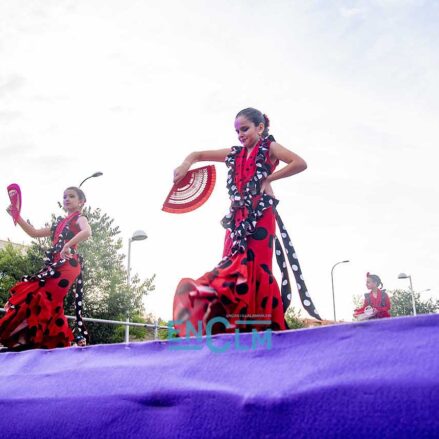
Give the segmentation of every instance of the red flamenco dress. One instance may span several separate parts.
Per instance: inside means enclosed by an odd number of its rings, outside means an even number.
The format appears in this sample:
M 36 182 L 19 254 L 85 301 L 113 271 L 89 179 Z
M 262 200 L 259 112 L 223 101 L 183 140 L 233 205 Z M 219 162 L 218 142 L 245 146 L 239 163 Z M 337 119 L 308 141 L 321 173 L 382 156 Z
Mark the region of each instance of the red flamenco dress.
M 390 299 L 388 295 L 384 289 L 377 289 L 377 295 L 375 296 L 371 291 L 364 294 L 364 302 L 362 307 L 354 311 L 354 316 L 358 316 L 366 312 L 366 308 L 371 307 L 374 311 L 370 318 L 372 319 L 385 318 L 391 317 L 389 310 L 390 310 L 391 306 Z
M 298 290 L 305 308 L 312 315 L 320 319 L 315 310 L 305 286 L 296 255 L 290 239 L 281 220 L 276 211 L 277 200 L 261 191 L 262 182 L 273 172 L 277 164 L 270 161 L 269 154 L 270 143 L 275 139 L 271 135 L 258 143 L 247 157 L 247 148 L 234 146 L 225 161 L 229 169 L 227 183 L 231 203 L 230 212 L 222 219 L 222 225 L 227 229 L 222 260 L 216 267 L 195 281 L 187 278 L 181 280 L 175 293 L 173 311 L 173 317 L 179 335 L 186 336 L 188 320 L 196 330 L 202 329 L 204 335 L 209 321 L 215 317 L 223 317 L 229 324 L 218 323 L 209 329 L 212 333 L 225 332 L 245 331 L 270 329 L 281 330 L 287 329 L 284 315 L 291 301 L 291 290 L 284 253 L 276 234 L 276 219 L 279 225 L 288 260 L 295 276 Z M 274 250 L 282 273 L 282 292 L 272 272 L 272 260 Z
M 10 291 L 10 297 L 5 306 L 6 314 L 0 321 L 0 343 L 12 350 L 21 350 L 35 348 L 52 348 L 69 346 L 73 339 L 73 335 L 65 316 L 63 306 L 65 297 L 71 288 L 75 285 L 75 301 L 77 328 L 81 335 L 88 339 L 88 334 L 81 318 L 82 308 L 83 283 L 82 274 L 82 258 L 76 251 L 76 246 L 72 247 L 73 253 L 72 258 L 67 260 L 61 259 L 60 253 L 65 243 L 74 237 L 81 229 L 77 222 L 80 212 L 76 212 L 63 219 L 59 218 L 58 222 L 52 226 L 52 234 L 53 247 L 46 252 L 45 265 L 36 275 L 24 276 Z

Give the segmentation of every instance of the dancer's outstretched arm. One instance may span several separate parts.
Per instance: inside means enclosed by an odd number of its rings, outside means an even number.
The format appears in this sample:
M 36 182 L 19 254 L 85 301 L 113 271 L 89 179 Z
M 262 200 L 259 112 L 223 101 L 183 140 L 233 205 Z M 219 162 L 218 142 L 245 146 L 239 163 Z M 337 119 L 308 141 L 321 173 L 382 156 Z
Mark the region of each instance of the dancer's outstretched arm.
M 17 220 L 17 222 L 20 226 L 30 237 L 35 238 L 47 237 L 51 236 L 51 229 L 48 227 L 37 229 L 29 223 L 24 220 L 20 215 Z M 6 210 L 12 216 L 11 210 L 13 206 L 9 206 Z
M 225 158 L 229 154 L 231 150 L 230 148 L 225 148 L 227 149 L 212 150 L 193 152 L 187 156 L 181 165 L 174 170 L 174 183 L 178 182 L 186 175 L 192 164 L 198 162 L 205 161 L 224 162 Z

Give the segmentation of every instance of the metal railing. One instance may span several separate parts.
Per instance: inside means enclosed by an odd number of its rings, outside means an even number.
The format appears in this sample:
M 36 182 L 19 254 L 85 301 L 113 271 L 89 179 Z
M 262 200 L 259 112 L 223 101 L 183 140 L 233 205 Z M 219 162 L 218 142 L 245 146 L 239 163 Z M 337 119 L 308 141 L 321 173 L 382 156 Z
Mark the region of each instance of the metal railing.
M 141 323 L 131 322 L 127 319 L 126 321 L 113 320 L 99 319 L 97 318 L 83 317 L 82 320 L 89 322 L 108 324 L 113 325 L 118 325 L 116 326 L 122 325 L 126 327 L 125 334 L 125 338 L 124 342 L 129 344 L 129 327 L 140 327 L 148 329 L 153 327 L 154 331 L 154 340 L 158 340 L 158 329 L 168 329 L 168 326 L 159 325 L 158 319 L 153 324 L 147 323 Z M 66 315 L 66 318 L 70 320 L 76 320 L 76 317 L 72 316 Z M 5 308 L 0 308 L 0 312 L 5 312 Z

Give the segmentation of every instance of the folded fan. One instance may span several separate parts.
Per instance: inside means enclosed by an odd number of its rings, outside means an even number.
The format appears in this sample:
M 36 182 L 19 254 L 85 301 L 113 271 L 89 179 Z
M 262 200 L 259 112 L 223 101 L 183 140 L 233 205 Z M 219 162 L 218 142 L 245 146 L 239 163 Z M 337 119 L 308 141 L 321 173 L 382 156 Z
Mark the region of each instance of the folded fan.
M 8 186 L 7 189 L 11 204 L 11 214 L 15 225 L 16 225 L 21 211 L 22 201 L 21 190 L 18 184 L 13 183 Z
M 162 211 L 173 213 L 184 213 L 192 211 L 204 204 L 210 196 L 215 185 L 216 179 L 216 170 L 214 165 L 209 165 L 188 171 L 184 178 L 173 186 L 163 205 Z

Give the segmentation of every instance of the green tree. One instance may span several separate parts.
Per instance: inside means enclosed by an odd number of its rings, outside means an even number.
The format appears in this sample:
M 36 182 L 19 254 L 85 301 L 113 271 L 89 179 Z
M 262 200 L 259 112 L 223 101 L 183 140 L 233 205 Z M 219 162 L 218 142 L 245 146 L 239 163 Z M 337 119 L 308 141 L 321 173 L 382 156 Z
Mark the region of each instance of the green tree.
M 148 279 L 141 280 L 138 275 L 132 276 L 129 289 L 127 285 L 127 271 L 125 267 L 125 255 L 121 253 L 122 245 L 119 227 L 114 225 L 114 220 L 100 210 L 87 207 L 84 212 L 91 226 L 93 237 L 79 245 L 79 252 L 84 256 L 84 299 L 83 316 L 113 320 L 124 320 L 138 316 L 144 315 L 143 299 L 149 292 L 155 290 L 154 281 L 155 275 Z M 9 295 L 8 291 L 12 285 L 20 279 L 22 275 L 35 273 L 41 268 L 44 251 L 52 245 L 49 237 L 44 239 L 34 240 L 26 253 L 22 254 L 10 245 L 0 251 L 0 296 L 4 303 Z M 91 343 L 107 343 L 121 341 L 117 326 L 89 322 L 87 326 L 91 337 Z M 74 298 L 72 294 L 67 294 L 65 302 L 65 310 L 66 314 L 74 315 Z
M 358 293 L 357 293 L 352 296 L 352 300 L 354 307 L 354 309 L 357 309 L 362 307 L 364 303 L 364 294 Z
M 411 291 L 407 290 L 395 289 L 397 290 L 388 290 L 391 300 L 391 307 L 390 312 L 392 316 L 398 316 L 413 315 L 413 308 Z M 420 294 L 415 292 L 414 294 L 415 300 L 415 305 L 417 314 L 423 314 L 434 313 L 439 310 L 439 300 L 432 299 L 422 300 Z
M 41 267 L 42 256 L 32 247 L 28 248 L 27 251 L 20 247 L 13 246 L 12 244 L 9 244 L 0 251 L 0 306 L 3 306 L 9 297 L 9 291 L 16 282 L 20 281 L 23 275 L 37 272 Z
M 150 327 L 130 327 L 129 336 L 130 334 L 130 341 L 143 341 L 154 340 L 154 328 Z M 167 327 L 168 323 L 160 318 L 156 319 L 152 314 L 148 314 L 143 316 L 138 315 L 134 315 L 130 321 L 137 323 L 142 323 L 151 325 L 155 325 L 156 321 L 160 327 Z M 122 342 L 125 338 L 125 326 L 121 326 L 117 328 L 116 333 L 116 337 L 117 341 Z M 159 340 L 166 340 L 168 337 L 168 330 L 163 328 L 164 329 L 158 328 L 157 334 Z
M 285 319 L 289 329 L 297 329 L 304 328 L 305 324 L 302 317 L 301 316 L 301 311 L 297 310 L 293 307 L 289 307 L 286 312 L 285 315 Z

